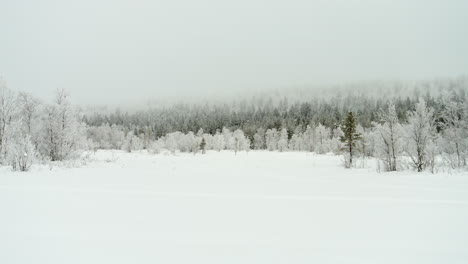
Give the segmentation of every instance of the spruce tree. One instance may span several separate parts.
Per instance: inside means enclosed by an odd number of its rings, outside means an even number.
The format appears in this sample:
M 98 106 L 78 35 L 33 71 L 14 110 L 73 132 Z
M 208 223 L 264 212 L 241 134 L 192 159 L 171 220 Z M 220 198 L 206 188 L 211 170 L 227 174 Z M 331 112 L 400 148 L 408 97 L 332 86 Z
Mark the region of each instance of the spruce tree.
M 349 168 L 352 166 L 353 158 L 353 153 L 356 146 L 356 142 L 361 139 L 361 134 L 357 132 L 356 127 L 356 120 L 354 115 L 353 112 L 349 112 L 344 122 L 344 126 L 342 128 L 344 135 L 340 137 L 341 143 L 342 141 L 345 145 L 345 149 L 347 153 L 349 156 L 349 161 L 345 166 Z
M 200 149 L 202 152 L 202 154 L 205 154 L 206 152 L 206 143 L 205 138 L 202 138 L 200 145 Z

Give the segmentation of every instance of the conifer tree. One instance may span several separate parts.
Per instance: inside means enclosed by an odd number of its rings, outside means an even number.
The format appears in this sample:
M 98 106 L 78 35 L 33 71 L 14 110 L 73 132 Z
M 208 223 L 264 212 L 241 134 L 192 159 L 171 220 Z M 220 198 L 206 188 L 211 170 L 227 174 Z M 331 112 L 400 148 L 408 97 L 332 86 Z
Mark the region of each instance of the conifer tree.
M 345 119 L 343 128 L 342 128 L 344 135 L 340 137 L 340 139 L 345 145 L 346 154 L 349 155 L 345 165 L 348 169 L 352 166 L 353 158 L 353 153 L 355 149 L 356 145 L 356 142 L 361 139 L 361 134 L 357 132 L 356 127 L 356 120 L 354 115 L 353 112 L 349 112 L 347 115 L 346 119 Z
M 200 145 L 200 149 L 202 152 L 202 154 L 205 154 L 206 152 L 206 143 L 205 138 L 202 138 Z

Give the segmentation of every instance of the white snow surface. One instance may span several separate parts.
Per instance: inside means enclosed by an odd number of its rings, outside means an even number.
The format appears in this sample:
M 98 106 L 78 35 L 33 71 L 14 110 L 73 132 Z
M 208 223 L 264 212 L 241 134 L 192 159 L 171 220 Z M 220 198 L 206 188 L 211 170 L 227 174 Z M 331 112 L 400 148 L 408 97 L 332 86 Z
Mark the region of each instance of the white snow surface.
M 210 152 L 205 155 L 181 154 L 175 155 L 99 151 L 87 165 L 79 168 L 36 166 L 28 173 L 13 172 L 8 168 L 0 168 L 0 263 L 225 263 L 468 263 L 468 177 L 467 173 L 437 174 L 409 172 L 377 173 L 371 159 L 365 169 L 344 169 L 341 164 L 341 157 L 308 153 L 242 152 L 236 155 L 232 152 Z

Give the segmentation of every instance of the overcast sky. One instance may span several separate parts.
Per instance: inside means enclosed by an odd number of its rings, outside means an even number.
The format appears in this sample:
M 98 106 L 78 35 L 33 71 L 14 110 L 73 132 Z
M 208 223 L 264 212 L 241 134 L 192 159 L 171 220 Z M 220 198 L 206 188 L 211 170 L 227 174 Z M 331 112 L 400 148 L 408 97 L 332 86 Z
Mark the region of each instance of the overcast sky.
M 71 92 L 75 102 L 82 104 L 134 102 L 155 98 L 198 96 L 237 92 L 245 90 L 285 87 L 309 84 L 338 83 L 358 80 L 397 79 L 401 80 L 456 76 L 468 73 L 468 1 L 434 0 L 373 0 L 313 1 L 235 0 L 231 1 L 211 0 L 175 0 L 161 1 L 139 0 L 83 0 L 77 1 L 55 0 L 0 0 L 0 70 L 11 89 L 28 91 L 47 99 L 56 88 L 65 88 Z

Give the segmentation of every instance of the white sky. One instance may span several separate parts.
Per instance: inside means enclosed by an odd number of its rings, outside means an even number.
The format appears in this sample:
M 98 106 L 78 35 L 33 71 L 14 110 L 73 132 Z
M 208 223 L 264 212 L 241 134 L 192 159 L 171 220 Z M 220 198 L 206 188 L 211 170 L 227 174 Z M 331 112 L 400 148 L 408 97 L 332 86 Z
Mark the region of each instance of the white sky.
M 238 0 L 234 1 L 206 0 L 179 0 L 161 1 L 139 0 L 82 0 L 78 1 L 52 0 L 0 0 L 0 70 L 11 89 L 28 91 L 43 98 L 49 98 L 56 88 L 66 88 L 71 92 L 75 102 L 83 104 L 114 104 L 180 96 L 189 97 L 238 92 L 249 90 L 322 83 L 334 83 L 372 79 L 420 79 L 438 77 L 454 77 L 468 72 L 468 1 L 359 0 L 285 1 Z

